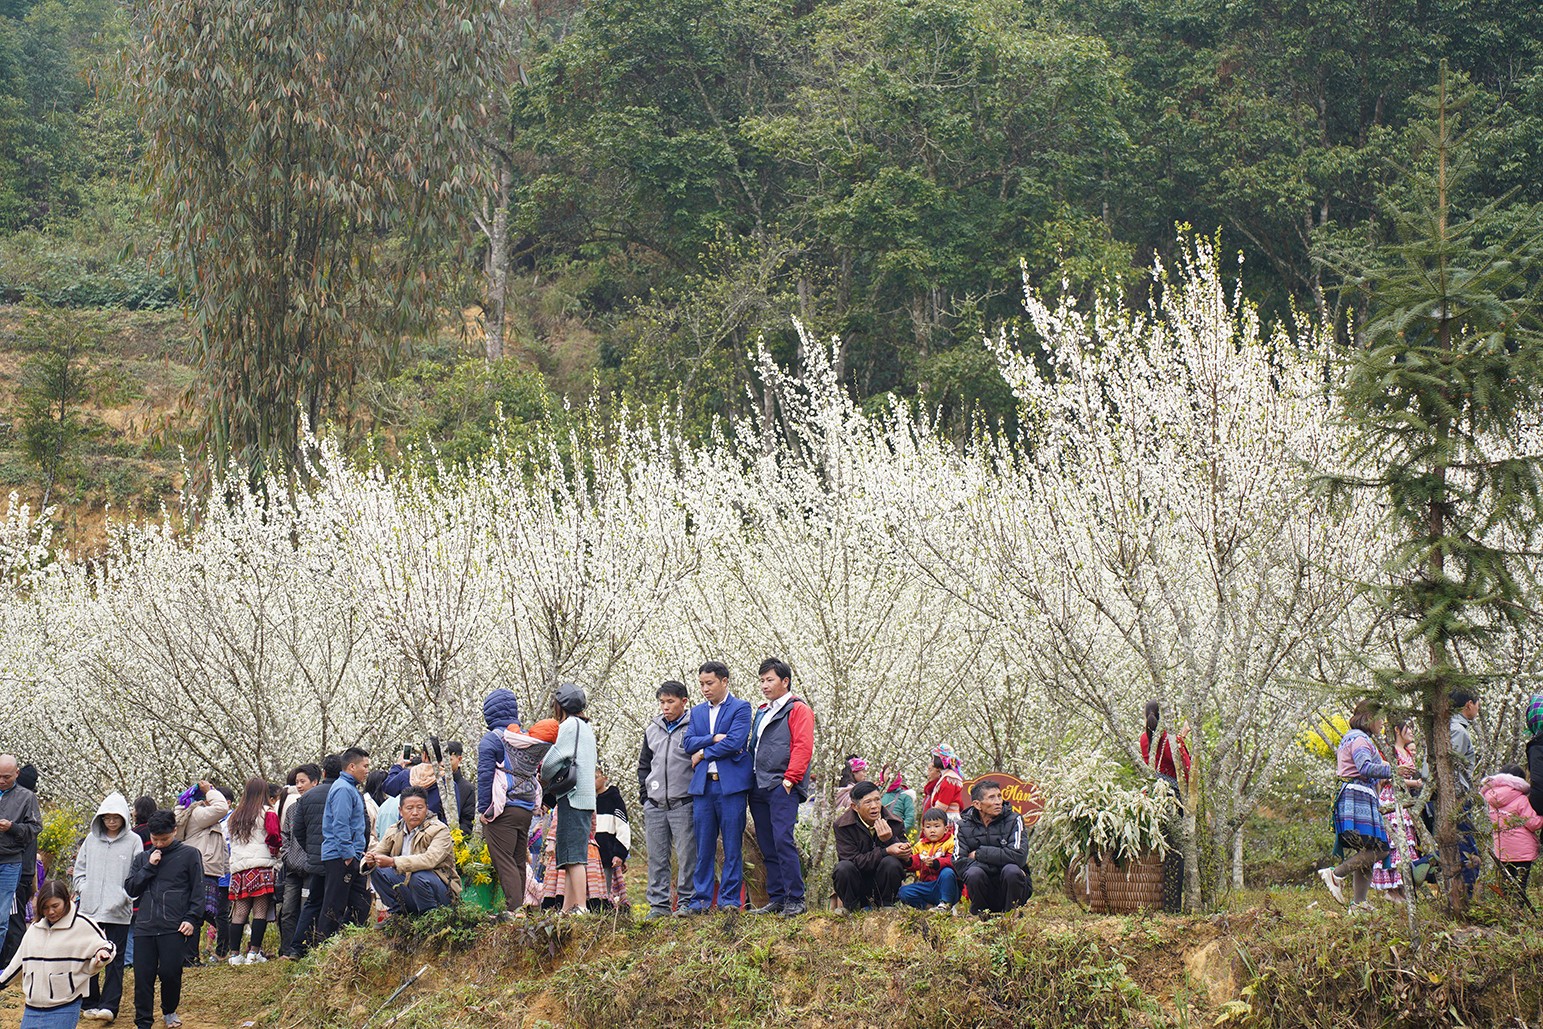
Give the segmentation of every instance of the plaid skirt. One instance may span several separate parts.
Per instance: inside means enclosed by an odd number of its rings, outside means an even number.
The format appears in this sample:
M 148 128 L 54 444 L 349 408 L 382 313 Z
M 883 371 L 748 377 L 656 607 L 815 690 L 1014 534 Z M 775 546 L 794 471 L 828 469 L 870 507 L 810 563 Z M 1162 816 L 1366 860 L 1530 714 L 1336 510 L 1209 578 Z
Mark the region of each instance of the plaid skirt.
M 1364 838 L 1375 839 L 1387 844 L 1388 837 L 1376 793 L 1355 783 L 1345 783 L 1341 788 L 1336 800 L 1334 811 L 1334 829 L 1336 836 L 1353 832 Z
M 276 876 L 275 869 L 271 867 L 257 867 L 237 872 L 232 874 L 228 897 L 232 901 L 257 898 L 274 894 L 276 889 Z

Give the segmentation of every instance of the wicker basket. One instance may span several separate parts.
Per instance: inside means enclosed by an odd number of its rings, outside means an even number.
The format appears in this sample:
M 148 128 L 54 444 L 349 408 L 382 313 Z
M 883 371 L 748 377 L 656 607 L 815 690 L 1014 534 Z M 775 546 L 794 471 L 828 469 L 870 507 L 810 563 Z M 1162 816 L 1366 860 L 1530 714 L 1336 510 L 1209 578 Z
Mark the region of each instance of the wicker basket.
M 1073 899 L 1094 913 L 1130 913 L 1144 909 L 1159 910 L 1163 909 L 1163 861 L 1156 853 L 1148 853 L 1138 858 L 1121 863 L 1111 858 L 1099 858 L 1088 865 L 1074 864 L 1067 869 L 1066 888 Z

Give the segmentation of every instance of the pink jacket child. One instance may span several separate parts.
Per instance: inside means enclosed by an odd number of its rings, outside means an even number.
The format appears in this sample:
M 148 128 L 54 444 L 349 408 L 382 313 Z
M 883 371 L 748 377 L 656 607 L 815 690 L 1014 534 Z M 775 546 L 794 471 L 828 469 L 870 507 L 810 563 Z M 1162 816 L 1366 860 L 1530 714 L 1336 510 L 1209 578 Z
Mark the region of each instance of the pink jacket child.
M 1493 850 L 1497 860 L 1505 862 L 1529 862 L 1537 859 L 1540 849 L 1537 831 L 1543 828 L 1543 816 L 1534 812 L 1530 802 L 1530 784 L 1524 779 L 1510 774 L 1497 774 L 1484 779 L 1480 785 L 1480 791 L 1488 805 L 1489 815 L 1494 827 Z

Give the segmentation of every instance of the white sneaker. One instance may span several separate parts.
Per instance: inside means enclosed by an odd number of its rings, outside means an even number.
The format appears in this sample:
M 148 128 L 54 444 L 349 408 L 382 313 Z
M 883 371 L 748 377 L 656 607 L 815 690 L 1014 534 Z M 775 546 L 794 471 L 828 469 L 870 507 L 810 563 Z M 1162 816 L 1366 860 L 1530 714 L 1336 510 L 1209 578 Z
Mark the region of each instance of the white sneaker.
M 228 959 L 228 963 L 235 968 L 246 964 L 245 955 L 239 954 L 232 954 Z
M 266 963 L 268 959 L 259 951 L 249 951 L 246 957 L 246 964 L 250 965 Z
M 112 1013 L 105 1009 L 88 1009 L 82 1011 L 81 1016 L 82 1020 L 101 1021 L 110 1021 L 112 1018 Z
M 934 906 L 932 910 L 935 912 L 946 913 L 950 911 L 950 905 L 946 903 L 940 902 Z
M 1345 904 L 1343 889 L 1343 880 L 1334 875 L 1332 868 L 1322 868 L 1318 870 L 1318 875 L 1338 903 Z

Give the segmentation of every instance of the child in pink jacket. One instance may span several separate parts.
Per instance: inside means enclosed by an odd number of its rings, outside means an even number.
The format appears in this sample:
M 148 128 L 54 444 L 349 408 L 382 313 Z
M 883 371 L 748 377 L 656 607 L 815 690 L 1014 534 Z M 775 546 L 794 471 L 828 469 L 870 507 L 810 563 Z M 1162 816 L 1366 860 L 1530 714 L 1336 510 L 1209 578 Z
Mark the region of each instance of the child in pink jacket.
M 1538 830 L 1543 828 L 1543 816 L 1534 811 L 1530 801 L 1531 788 L 1519 766 L 1509 765 L 1500 772 L 1481 781 L 1480 791 L 1487 803 L 1490 818 L 1494 827 L 1493 851 L 1501 870 L 1501 880 L 1509 893 L 1514 886 L 1521 901 L 1526 904 L 1526 891 L 1531 867 L 1539 852 Z

